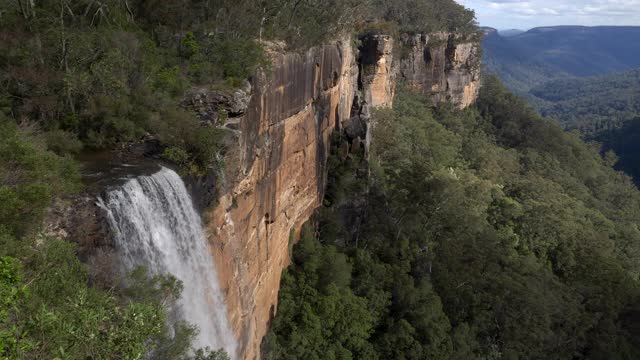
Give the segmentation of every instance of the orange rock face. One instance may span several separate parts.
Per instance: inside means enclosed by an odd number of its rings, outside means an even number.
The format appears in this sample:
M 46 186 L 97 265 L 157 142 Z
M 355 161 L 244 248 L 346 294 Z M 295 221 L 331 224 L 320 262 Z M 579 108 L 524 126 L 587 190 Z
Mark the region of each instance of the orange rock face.
M 294 235 L 322 200 L 326 173 L 325 168 L 331 134 L 341 121 L 348 119 L 357 85 L 357 68 L 349 42 L 330 45 L 314 48 L 303 54 L 288 54 L 276 55 L 273 61 L 273 73 L 254 81 L 252 98 L 247 111 L 240 121 L 239 145 L 233 161 L 239 165 L 234 178 L 224 180 L 231 185 L 220 198 L 218 205 L 210 215 L 208 228 L 211 246 L 216 262 L 221 285 L 225 291 L 229 317 L 239 343 L 239 358 L 258 359 L 262 339 L 275 312 L 281 272 L 289 263 L 289 247 Z

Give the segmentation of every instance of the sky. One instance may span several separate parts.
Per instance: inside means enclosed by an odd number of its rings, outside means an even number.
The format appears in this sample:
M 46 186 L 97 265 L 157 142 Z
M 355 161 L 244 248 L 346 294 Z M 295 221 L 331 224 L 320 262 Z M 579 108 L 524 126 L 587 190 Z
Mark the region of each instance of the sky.
M 540 26 L 563 25 L 640 25 L 640 0 L 455 0 L 467 7 L 475 10 L 477 18 L 481 26 L 490 26 L 501 30 L 508 29 L 520 29 L 525 30 Z

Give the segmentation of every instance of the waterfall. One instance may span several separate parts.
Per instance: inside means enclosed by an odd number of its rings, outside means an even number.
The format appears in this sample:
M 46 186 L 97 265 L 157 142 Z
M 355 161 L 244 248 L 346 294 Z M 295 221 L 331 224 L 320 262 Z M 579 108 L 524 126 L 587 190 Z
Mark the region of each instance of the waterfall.
M 215 349 L 224 348 L 231 357 L 235 358 L 236 345 L 227 319 L 224 298 L 219 286 L 213 258 L 210 254 L 201 221 L 182 180 L 174 171 L 163 167 L 160 171 L 150 176 L 141 176 L 130 180 L 120 187 L 107 193 L 104 199 L 99 199 L 99 205 L 107 211 L 108 219 L 114 235 L 116 247 L 125 266 L 129 271 L 139 265 L 147 267 L 151 274 L 172 274 L 183 282 L 184 288 L 176 310 L 183 320 L 198 326 L 200 332 L 193 344 L 195 348 L 209 347 Z

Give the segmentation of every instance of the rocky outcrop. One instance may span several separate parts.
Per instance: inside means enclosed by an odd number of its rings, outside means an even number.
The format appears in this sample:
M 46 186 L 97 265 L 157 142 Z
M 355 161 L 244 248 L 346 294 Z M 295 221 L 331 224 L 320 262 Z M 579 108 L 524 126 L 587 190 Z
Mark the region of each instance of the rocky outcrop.
M 428 97 L 433 105 L 448 101 L 463 109 L 476 101 L 480 83 L 480 68 L 479 43 L 466 41 L 453 33 L 435 33 L 422 35 L 403 35 L 398 43 L 394 45 L 394 39 L 387 35 L 369 35 L 361 37 L 359 46 L 360 87 L 362 94 L 360 112 L 354 115 L 346 128 L 347 135 L 351 139 L 358 135 L 364 140 L 365 153 L 367 153 L 372 140 L 371 135 L 370 110 L 374 108 L 392 107 L 397 84 L 399 80 L 420 91 Z
M 94 254 L 96 249 L 112 247 L 108 226 L 97 204 L 94 194 L 84 193 L 71 199 L 61 200 L 57 201 L 49 208 L 43 223 L 43 236 L 69 240 L 76 243 L 78 255 L 82 261 L 88 261 Z
M 228 90 L 213 89 L 207 86 L 195 87 L 188 91 L 183 102 L 183 106 L 190 108 L 195 111 L 199 119 L 207 125 L 223 126 L 233 130 L 237 130 L 235 119 L 243 115 L 248 108 L 251 98 L 251 84 L 247 81 L 242 89 Z
M 394 39 L 387 35 L 370 35 L 361 39 L 362 44 L 360 48 L 359 64 L 360 68 L 361 86 L 364 97 L 364 101 L 368 106 L 364 107 L 365 112 L 368 108 L 387 107 L 392 107 L 396 84 L 396 67 L 394 63 Z
M 289 252 L 301 226 L 321 203 L 327 174 L 325 169 L 331 133 L 337 129 L 343 131 L 351 142 L 344 149 L 358 147 L 367 136 L 366 147 L 370 141 L 369 120 L 372 107 L 392 107 L 397 81 L 400 77 L 427 95 L 434 103 L 449 100 L 462 107 L 467 106 L 475 100 L 479 76 L 475 66 L 476 46 L 469 44 L 456 44 L 454 37 L 442 33 L 431 36 L 404 37 L 399 48 L 389 36 L 380 35 L 362 38 L 357 58 L 350 39 L 311 49 L 304 53 L 274 53 L 271 74 L 258 74 L 240 94 L 223 94 L 203 88 L 193 90 L 189 101 L 203 121 L 227 127 L 232 123 L 236 142 L 226 155 L 225 178 L 221 182 L 217 205 L 206 215 L 211 251 L 215 259 L 221 286 L 225 293 L 229 317 L 239 344 L 239 357 L 246 359 L 259 358 L 261 342 L 275 313 L 282 269 L 289 265 Z M 224 113 L 224 125 L 219 117 Z
M 434 105 L 445 101 L 449 101 L 463 108 L 469 106 L 476 100 L 480 83 L 480 67 L 479 44 L 460 38 L 455 34 L 447 33 L 434 33 L 435 34 L 407 35 L 403 36 L 401 42 L 402 52 L 407 53 L 400 62 L 400 74 L 409 86 L 416 88 L 429 97 Z

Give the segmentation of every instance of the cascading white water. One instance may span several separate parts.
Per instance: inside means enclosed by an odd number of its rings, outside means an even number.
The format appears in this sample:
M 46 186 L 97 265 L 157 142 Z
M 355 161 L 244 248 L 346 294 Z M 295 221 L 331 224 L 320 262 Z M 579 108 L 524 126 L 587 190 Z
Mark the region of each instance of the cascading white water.
M 142 176 L 129 180 L 119 188 L 108 192 L 106 199 L 99 199 L 99 204 L 107 211 L 109 222 L 115 237 L 116 246 L 127 269 L 132 269 L 138 266 L 146 266 L 152 274 L 172 274 L 183 282 L 184 286 L 181 298 L 177 305 L 177 311 L 184 320 L 199 327 L 200 333 L 194 344 L 196 348 L 209 347 L 215 349 L 224 348 L 231 357 L 235 358 L 236 345 L 226 315 L 226 307 L 218 282 L 214 262 L 209 252 L 201 221 L 182 180 L 174 171 L 163 167 L 160 171 L 150 176 Z

